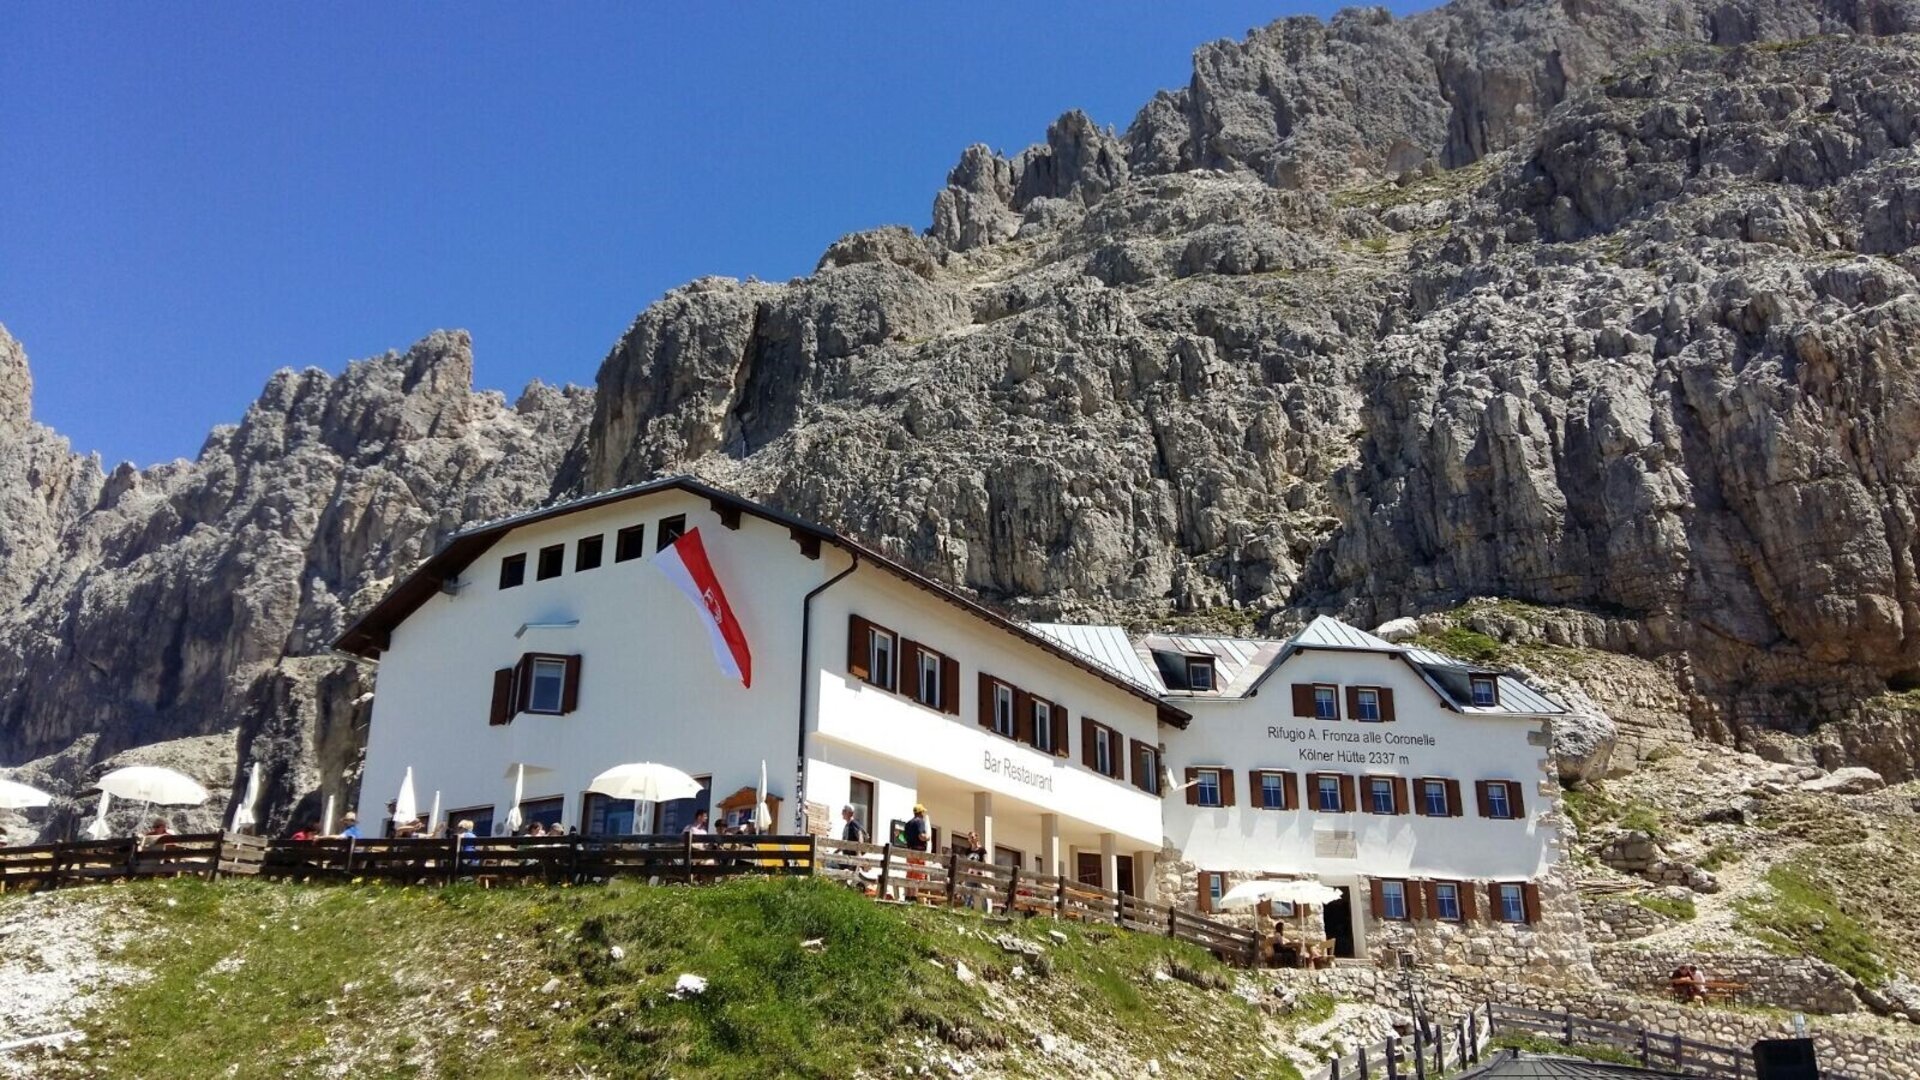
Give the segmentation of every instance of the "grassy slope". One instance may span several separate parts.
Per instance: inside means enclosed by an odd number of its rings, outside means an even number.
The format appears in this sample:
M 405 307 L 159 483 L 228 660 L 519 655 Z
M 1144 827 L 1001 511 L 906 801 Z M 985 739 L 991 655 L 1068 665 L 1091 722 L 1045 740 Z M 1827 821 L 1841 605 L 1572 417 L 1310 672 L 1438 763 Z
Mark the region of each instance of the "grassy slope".
M 1072 1053 L 1139 1063 L 1156 1056 L 1175 1075 L 1295 1076 L 1265 1045 L 1281 1029 L 1233 994 L 1154 974 L 1176 969 L 1198 982 L 1226 974 L 1200 951 L 1149 936 L 878 905 L 820 881 L 744 881 L 705 887 L 474 890 L 183 881 L 121 887 L 155 929 L 123 957 L 152 974 L 90 1017 L 85 1044 L 45 1063 L 45 1075 L 168 1078 L 338 1076 L 840 1076 L 899 1071 L 963 1055 L 1007 1075 L 1056 1075 L 1075 1070 Z M 709 979 L 705 994 L 676 1001 L 670 991 L 683 971 Z M 1002 934 L 1040 948 L 1038 960 L 1003 948 Z

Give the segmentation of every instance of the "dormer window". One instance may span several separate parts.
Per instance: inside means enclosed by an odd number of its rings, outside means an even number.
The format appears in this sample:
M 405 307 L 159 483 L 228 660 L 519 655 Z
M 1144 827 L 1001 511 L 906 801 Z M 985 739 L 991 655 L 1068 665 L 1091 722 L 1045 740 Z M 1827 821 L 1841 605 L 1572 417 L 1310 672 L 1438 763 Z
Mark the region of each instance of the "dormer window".
M 1472 704 L 1477 707 L 1490 708 L 1499 705 L 1498 686 L 1496 677 L 1488 675 L 1474 675 L 1470 679 Z
M 1211 691 L 1215 689 L 1215 671 L 1213 658 L 1188 658 L 1186 662 L 1187 680 L 1188 689 L 1196 691 Z

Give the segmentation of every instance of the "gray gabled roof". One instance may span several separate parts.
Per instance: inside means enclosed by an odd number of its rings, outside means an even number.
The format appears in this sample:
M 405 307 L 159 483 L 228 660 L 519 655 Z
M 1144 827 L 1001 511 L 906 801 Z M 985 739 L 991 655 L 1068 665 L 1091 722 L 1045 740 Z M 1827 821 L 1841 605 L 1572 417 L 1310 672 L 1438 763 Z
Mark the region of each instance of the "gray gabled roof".
M 1558 715 L 1567 711 L 1561 705 L 1515 676 L 1475 667 L 1455 658 L 1423 648 L 1406 647 L 1405 655 L 1457 710 L 1467 714 L 1501 714 Z M 1470 677 L 1477 674 L 1495 675 L 1498 685 L 1498 704 L 1491 706 L 1475 706 L 1472 701 Z
M 1166 688 L 1155 669 L 1140 658 L 1124 629 L 1116 626 L 1087 625 L 1058 623 L 1028 623 L 1029 629 L 1105 668 L 1113 674 L 1155 694 L 1165 694 Z
M 1393 652 L 1400 651 L 1400 647 L 1374 635 L 1351 626 L 1329 616 L 1323 615 L 1316 617 L 1286 642 L 1292 648 L 1310 647 Z

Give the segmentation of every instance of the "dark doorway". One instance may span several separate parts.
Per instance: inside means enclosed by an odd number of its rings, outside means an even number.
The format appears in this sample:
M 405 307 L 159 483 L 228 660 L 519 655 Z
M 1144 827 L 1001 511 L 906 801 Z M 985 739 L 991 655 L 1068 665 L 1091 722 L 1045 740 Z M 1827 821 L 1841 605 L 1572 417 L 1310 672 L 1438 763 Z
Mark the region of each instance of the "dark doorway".
M 1336 886 L 1340 896 L 1323 906 L 1323 923 L 1325 936 L 1334 942 L 1334 955 L 1339 958 L 1352 958 L 1356 956 L 1352 923 L 1351 894 L 1347 887 Z
M 1116 857 L 1118 884 L 1117 891 L 1131 897 L 1137 896 L 1133 860 L 1132 856 L 1121 855 Z
M 1098 853 L 1078 852 L 1076 860 L 1076 879 L 1079 884 L 1095 887 L 1101 887 L 1101 858 Z

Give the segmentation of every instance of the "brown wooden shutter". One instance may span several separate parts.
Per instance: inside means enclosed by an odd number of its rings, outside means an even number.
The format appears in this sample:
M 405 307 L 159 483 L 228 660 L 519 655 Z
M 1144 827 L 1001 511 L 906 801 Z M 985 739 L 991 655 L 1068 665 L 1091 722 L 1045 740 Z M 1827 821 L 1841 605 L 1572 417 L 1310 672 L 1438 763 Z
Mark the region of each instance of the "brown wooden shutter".
M 1522 883 L 1522 890 L 1523 902 L 1526 920 L 1529 925 L 1537 924 L 1540 917 L 1538 886 L 1532 882 Z
M 1267 770 L 1251 769 L 1249 773 L 1249 790 L 1250 806 L 1257 809 L 1267 808 L 1263 792 L 1264 788 L 1262 780 Z
M 1291 772 L 1280 772 L 1283 801 L 1283 809 L 1291 811 L 1299 809 L 1299 794 L 1296 784 L 1296 775 Z
M 991 676 L 983 672 L 978 675 L 978 722 L 981 727 L 990 730 L 994 728 L 995 682 Z
M 1489 906 L 1488 917 L 1490 921 L 1497 923 L 1503 921 L 1503 911 L 1501 899 L 1501 886 L 1499 882 L 1488 882 L 1486 887 Z
M 510 724 L 515 711 L 513 697 L 515 669 L 511 668 L 497 670 L 494 675 L 489 724 L 494 726 Z
M 1522 820 L 1526 817 L 1522 792 L 1522 785 L 1518 782 L 1507 782 L 1507 788 L 1511 812 L 1514 818 Z
M 1065 758 L 1069 756 L 1069 712 L 1063 705 L 1053 704 L 1051 712 L 1052 754 L 1057 757 Z
M 1475 785 L 1478 813 L 1481 818 L 1491 818 L 1492 814 L 1489 793 L 1489 785 L 1487 781 L 1476 781 Z
M 1138 768 L 1131 764 L 1127 755 L 1123 753 L 1127 740 L 1116 730 L 1110 733 L 1111 752 L 1113 756 L 1114 771 L 1113 776 L 1115 780 L 1126 781 L 1130 768 Z
M 1293 715 L 1296 717 L 1313 718 L 1316 714 L 1314 699 L 1314 688 L 1312 684 L 1292 684 Z
M 1083 716 L 1081 727 L 1081 761 L 1085 767 L 1097 771 L 1097 760 L 1095 754 L 1095 721 L 1090 717 Z
M 1357 805 L 1357 801 L 1355 797 L 1355 782 L 1352 776 L 1343 774 L 1338 777 L 1338 781 L 1341 798 L 1341 808 L 1343 812 L 1353 812 Z
M 1382 721 L 1391 722 L 1396 720 L 1393 691 L 1389 688 L 1381 688 L 1377 691 L 1380 717 Z
M 515 714 L 529 710 L 532 685 L 532 657 L 524 653 L 517 663 L 514 670 L 515 694 Z
M 1405 815 L 1409 813 L 1409 788 L 1407 779 L 1403 777 L 1392 777 L 1395 814 L 1400 815 Z
M 576 711 L 578 706 L 582 661 L 581 654 L 572 654 L 565 658 L 565 671 L 561 709 L 561 714 L 569 714 Z
M 870 623 L 859 615 L 849 615 L 847 672 L 860 680 L 869 680 L 871 676 L 868 646 Z
M 1150 776 L 1142 776 L 1144 771 L 1141 767 L 1141 748 L 1145 745 L 1138 740 L 1127 739 L 1128 757 L 1132 770 L 1131 783 L 1137 788 L 1144 791 L 1150 790 L 1148 783 Z
M 1425 777 L 1414 778 L 1411 787 L 1412 800 L 1410 810 L 1414 816 L 1427 816 L 1426 785 L 1431 778 Z
M 1032 695 L 1024 690 L 1016 689 L 1014 695 L 1014 709 L 1015 713 L 1014 736 L 1017 740 L 1031 745 L 1034 741 L 1035 736 L 1032 712 L 1034 703 Z
M 1202 913 L 1212 913 L 1211 881 L 1213 875 L 1209 872 L 1201 871 L 1196 876 L 1197 884 L 1196 909 Z
M 1198 778 L 1198 768 L 1189 767 L 1185 769 L 1185 789 L 1186 801 L 1188 805 L 1199 805 L 1198 801 L 1199 795 L 1197 782 Z
M 1456 817 L 1463 816 L 1464 811 L 1460 785 L 1458 780 L 1449 778 L 1444 781 L 1448 810 L 1448 816 Z
M 1454 882 L 1459 900 L 1462 922 L 1469 923 L 1476 921 L 1478 917 L 1475 891 L 1470 882 Z
M 1306 773 L 1303 779 L 1303 795 L 1304 801 L 1308 808 L 1316 812 L 1321 810 L 1319 795 L 1319 773 Z
M 1223 766 L 1219 771 L 1220 775 L 1221 797 L 1221 806 L 1226 807 L 1236 806 L 1235 791 L 1235 770 Z
M 1360 715 L 1358 687 L 1349 686 L 1345 688 L 1346 706 L 1346 718 L 1356 720 L 1360 719 Z
M 1423 897 L 1423 918 L 1439 921 L 1441 914 L 1438 899 L 1438 882 L 1434 881 L 1422 882 L 1421 890 Z
M 960 715 L 960 678 L 958 661 L 954 657 L 943 656 L 941 660 L 941 685 L 942 701 L 939 706 L 944 713 L 956 716 Z
M 1372 916 L 1376 921 L 1385 919 L 1384 884 L 1383 879 L 1374 878 L 1370 882 Z
M 921 693 L 919 666 L 919 655 L 921 647 L 918 642 L 902 637 L 898 640 L 899 649 L 897 662 L 898 676 L 895 681 L 895 690 L 903 693 L 914 701 L 920 701 Z M 925 704 L 936 704 L 929 702 L 921 702 Z

